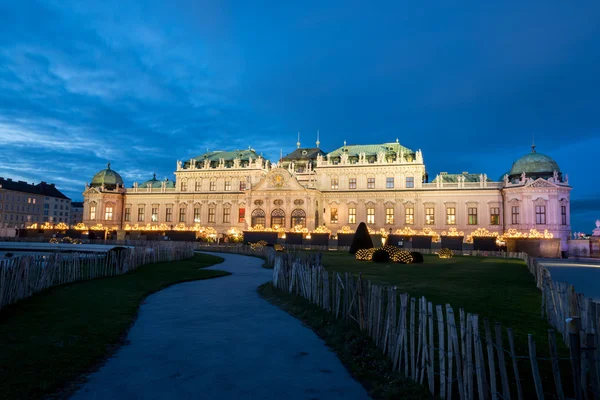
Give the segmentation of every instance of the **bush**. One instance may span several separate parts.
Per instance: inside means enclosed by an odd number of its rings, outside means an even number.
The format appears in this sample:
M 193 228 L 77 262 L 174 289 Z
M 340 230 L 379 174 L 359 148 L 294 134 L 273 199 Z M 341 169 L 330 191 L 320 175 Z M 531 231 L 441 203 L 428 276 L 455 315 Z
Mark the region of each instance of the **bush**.
M 372 261 L 377 263 L 384 262 L 388 262 L 390 259 L 389 253 L 385 250 L 381 248 L 380 248 L 376 250 L 375 250 L 372 256 Z
M 349 253 L 354 255 L 358 250 L 363 249 L 368 249 L 373 248 L 373 243 L 365 223 L 361 222 L 358 226 L 353 238 Z
M 412 255 L 413 261 L 411 262 L 416 263 L 423 263 L 424 261 L 424 259 L 422 253 L 418 252 L 411 252 L 410 254 Z
M 413 262 L 413 258 L 410 252 L 403 250 L 397 250 L 392 257 L 392 260 L 395 262 L 405 264 L 409 264 Z
M 363 261 L 371 261 L 372 259 L 373 254 L 375 251 L 374 247 L 369 249 L 361 249 L 356 252 L 355 256 L 356 260 Z
M 445 248 L 441 249 L 437 252 L 439 258 L 451 258 L 453 257 L 453 253 L 452 250 Z

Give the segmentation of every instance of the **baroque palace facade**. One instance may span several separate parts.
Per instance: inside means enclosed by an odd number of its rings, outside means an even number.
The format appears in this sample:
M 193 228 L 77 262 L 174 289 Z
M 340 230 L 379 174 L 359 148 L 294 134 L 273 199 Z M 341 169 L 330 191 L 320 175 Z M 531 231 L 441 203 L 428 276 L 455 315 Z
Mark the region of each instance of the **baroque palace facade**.
M 511 229 L 526 233 L 531 229 L 548 232 L 566 241 L 570 233 L 570 189 L 568 178 L 550 157 L 536 152 L 533 145 L 531 152 L 518 159 L 500 181 L 492 181 L 484 174 L 461 173 L 457 174 L 440 173 L 429 183 L 422 152 L 408 149 L 397 142 L 371 145 L 345 145 L 327 154 L 318 147 L 297 149 L 273 165 L 252 149 L 237 151 L 213 151 L 177 164 L 175 181 L 151 179 L 126 188 L 120 175 L 109 167 L 97 173 L 84 191 L 84 225 L 91 226 L 101 224 L 105 228 L 119 230 L 130 229 L 213 227 L 219 235 L 233 230 L 243 231 L 255 226 L 293 228 L 299 226 L 312 230 L 323 225 L 334 233 L 345 225 L 353 229 L 363 221 L 375 230 L 392 230 L 408 227 L 418 231 L 427 228 L 438 233 L 455 229 L 467 235 L 480 227 L 501 234 Z

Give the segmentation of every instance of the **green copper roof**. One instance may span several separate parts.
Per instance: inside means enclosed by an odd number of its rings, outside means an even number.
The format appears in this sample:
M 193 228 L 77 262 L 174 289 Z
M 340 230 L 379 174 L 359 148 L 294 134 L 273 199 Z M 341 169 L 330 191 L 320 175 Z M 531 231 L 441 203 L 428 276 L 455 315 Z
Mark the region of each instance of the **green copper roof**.
M 140 188 L 149 188 L 147 187 L 156 188 L 161 188 L 162 186 L 163 181 L 156 179 L 156 174 L 154 174 L 152 179 L 149 180 L 144 182 L 137 187 Z M 167 179 L 166 180 L 166 187 L 169 188 L 174 188 L 175 186 L 175 181 L 171 181 Z
M 377 156 L 378 153 L 382 151 L 387 154 L 392 153 L 403 152 L 406 154 L 414 154 L 414 151 L 403 146 L 398 143 L 381 143 L 383 144 L 360 145 L 345 145 L 327 154 L 329 158 L 341 156 L 344 152 L 348 154 L 349 157 L 357 157 L 364 152 L 367 157 L 372 156 Z
M 534 145 L 531 153 L 527 154 L 514 162 L 508 176 L 521 175 L 524 171 L 527 175 L 544 174 L 551 174 L 555 171 L 560 172 L 559 166 L 553 159 L 546 155 L 535 152 Z
M 100 187 L 103 185 L 109 189 L 114 189 L 118 185 L 123 186 L 123 180 L 119 174 L 115 171 L 110 169 L 110 164 L 109 162 L 106 169 L 99 172 L 92 178 L 91 185 L 93 187 Z
M 226 161 L 232 161 L 236 158 L 238 158 L 242 161 L 247 161 L 251 158 L 256 160 L 259 156 L 254 149 L 245 149 L 247 150 L 223 151 L 214 151 L 205 153 L 193 158 L 198 162 L 204 162 L 207 158 L 210 162 L 214 161 L 218 162 L 220 159 L 224 159 Z
M 479 182 L 481 174 L 465 173 L 461 174 L 448 174 L 440 175 L 442 182 L 447 183 L 454 183 L 458 182 L 457 177 L 461 176 L 465 177 L 465 182 Z M 438 179 L 438 176 L 432 180 L 432 183 L 436 183 Z M 491 182 L 491 179 L 487 178 L 486 182 Z
M 324 155 L 326 154 L 319 148 L 299 148 L 290 153 L 282 157 L 282 161 L 303 160 L 315 160 L 319 154 Z

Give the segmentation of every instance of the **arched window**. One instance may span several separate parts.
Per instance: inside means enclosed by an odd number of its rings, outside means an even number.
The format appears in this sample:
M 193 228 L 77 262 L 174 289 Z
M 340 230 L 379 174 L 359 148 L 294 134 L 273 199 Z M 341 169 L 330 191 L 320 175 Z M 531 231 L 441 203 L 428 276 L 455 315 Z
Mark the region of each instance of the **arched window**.
M 260 224 L 260 225 L 264 226 L 266 222 L 266 219 L 264 210 L 260 209 L 256 209 L 252 212 L 251 217 L 251 223 L 252 227 L 253 227 Z
M 271 228 L 273 228 L 276 224 L 280 227 L 285 227 L 285 213 L 282 209 L 278 208 L 272 211 L 271 216 Z
M 306 212 L 302 209 L 296 209 L 292 211 L 291 216 L 291 227 L 293 228 L 299 225 L 303 228 L 307 227 L 306 226 Z

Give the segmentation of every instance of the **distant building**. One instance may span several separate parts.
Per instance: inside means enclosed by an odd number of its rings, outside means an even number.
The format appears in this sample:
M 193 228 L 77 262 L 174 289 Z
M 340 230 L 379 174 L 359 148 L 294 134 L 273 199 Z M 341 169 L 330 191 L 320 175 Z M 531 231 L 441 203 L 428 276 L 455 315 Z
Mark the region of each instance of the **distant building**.
M 47 184 L 45 181 L 38 184 L 30 184 L 23 181 L 16 181 L 0 177 L 0 226 L 7 228 L 25 228 L 34 223 L 42 224 L 46 222 L 69 224 L 70 204 L 70 199 L 57 189 L 54 184 Z
M 70 220 L 70 224 L 72 225 L 76 225 L 83 222 L 83 202 L 71 202 Z
M 187 227 L 198 225 L 212 227 L 222 234 L 233 228 L 244 230 L 257 225 L 290 229 L 299 226 L 312 230 L 324 225 L 334 232 L 346 225 L 353 229 L 363 220 L 374 230 L 405 228 L 420 230 L 427 228 L 438 233 L 455 228 L 467 235 L 481 227 L 500 234 L 512 229 L 522 232 L 546 230 L 566 243 L 570 230 L 570 187 L 567 177 L 552 158 L 532 150 L 512 164 L 511 169 L 497 181 L 490 180 L 485 173 L 439 173 L 430 183 L 421 150 L 413 151 L 397 142 L 366 145 L 346 145 L 327 153 L 317 147 L 298 148 L 274 165 L 253 150 L 218 151 L 208 152 L 184 162 L 177 161 L 176 181 L 151 179 L 126 188 L 120 175 L 109 167 L 97 173 L 84 191 L 84 223 L 90 226 L 100 224 L 111 229 L 127 229 L 137 224 L 140 228 L 163 225 L 172 228 L 181 224 Z

